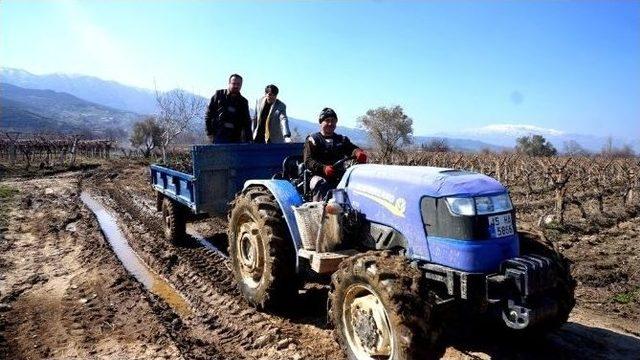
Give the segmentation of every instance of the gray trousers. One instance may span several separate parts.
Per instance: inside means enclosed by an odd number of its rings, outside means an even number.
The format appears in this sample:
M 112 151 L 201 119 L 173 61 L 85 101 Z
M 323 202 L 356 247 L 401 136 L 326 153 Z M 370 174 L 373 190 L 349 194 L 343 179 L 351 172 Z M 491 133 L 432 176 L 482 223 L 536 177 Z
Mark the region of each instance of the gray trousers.
M 333 185 L 324 178 L 315 174 L 310 181 L 310 186 L 313 196 L 313 201 L 323 201 L 327 193 L 331 190 L 335 188 L 335 185 Z

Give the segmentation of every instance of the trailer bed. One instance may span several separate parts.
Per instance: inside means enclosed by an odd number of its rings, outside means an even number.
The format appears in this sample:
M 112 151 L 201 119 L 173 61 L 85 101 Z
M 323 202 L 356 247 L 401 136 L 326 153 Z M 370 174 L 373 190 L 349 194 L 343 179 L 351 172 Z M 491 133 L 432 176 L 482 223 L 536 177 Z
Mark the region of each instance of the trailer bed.
M 156 164 L 151 165 L 151 183 L 156 191 L 188 208 L 195 214 L 221 215 L 226 213 L 228 204 L 243 187 L 245 181 L 252 179 L 270 179 L 275 174 L 281 172 L 284 159 L 289 156 L 302 154 L 303 143 L 292 143 L 290 144 L 226 144 L 196 145 L 192 147 L 193 173 L 189 174 Z

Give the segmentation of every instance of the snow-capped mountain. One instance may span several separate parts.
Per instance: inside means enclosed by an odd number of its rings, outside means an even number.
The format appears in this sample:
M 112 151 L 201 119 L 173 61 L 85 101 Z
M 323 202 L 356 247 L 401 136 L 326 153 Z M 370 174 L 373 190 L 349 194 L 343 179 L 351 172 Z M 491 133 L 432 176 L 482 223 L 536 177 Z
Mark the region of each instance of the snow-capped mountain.
M 27 89 L 52 90 L 61 93 L 66 93 L 87 101 L 117 109 L 143 114 L 155 113 L 155 99 L 152 90 L 136 88 L 91 76 L 59 73 L 42 75 L 36 75 L 24 70 L 12 68 L 0 68 L 0 81 Z M 447 138 L 448 143 L 454 150 L 469 151 L 478 151 L 484 149 L 499 151 L 505 148 L 490 144 L 482 140 L 470 140 L 463 138 Z M 308 134 L 319 130 L 317 123 L 290 117 L 290 127 L 298 137 L 303 138 Z M 361 146 L 367 146 L 369 140 L 364 130 L 353 128 L 341 127 L 340 132 Z M 13 113 L 20 114 L 13 117 L 14 121 L 24 118 L 29 109 L 24 109 L 21 104 Z M 427 142 L 434 137 L 414 136 L 414 144 L 419 145 Z M 196 131 L 204 133 L 204 122 L 194 123 Z M 55 114 L 51 112 L 42 113 L 38 111 L 36 115 L 55 118 Z M 47 128 L 63 128 L 69 125 L 63 122 Z M 128 126 L 124 126 L 122 130 L 129 131 L 131 122 L 127 122 Z M 5 98 L 3 104 L 6 109 L 10 100 Z M 35 117 L 30 123 L 37 123 L 39 118 Z M 5 118 L 5 128 L 8 123 Z M 4 126 L 0 122 L 0 127 Z
M 463 130 L 463 133 L 492 135 L 499 134 L 517 137 L 526 136 L 530 134 L 537 134 L 545 136 L 561 136 L 565 134 L 563 131 L 531 125 L 521 124 L 492 124 L 478 128 Z
M 604 133 L 600 136 L 571 133 L 558 129 L 541 127 L 528 124 L 492 124 L 481 127 L 465 129 L 454 132 L 446 132 L 435 135 L 446 137 L 459 137 L 478 140 L 502 146 L 511 147 L 515 146 L 517 138 L 536 134 L 544 136 L 548 140 L 560 151 L 563 151 L 565 142 L 574 141 L 586 149 L 593 152 L 599 152 L 608 141 L 608 134 Z M 640 151 L 640 139 L 632 137 L 626 138 L 612 137 L 613 146 L 620 147 L 627 144 L 633 147 L 635 151 Z
M 111 108 L 139 114 L 150 114 L 156 111 L 155 97 L 152 90 L 133 87 L 91 76 L 59 73 L 38 75 L 20 69 L 1 67 L 0 72 L 0 82 L 6 83 L 28 89 L 49 90 L 70 94 L 80 99 Z M 414 137 L 414 142 L 417 146 L 434 138 L 445 138 L 453 149 L 465 151 L 479 151 L 483 149 L 498 151 L 513 147 L 518 137 L 534 134 L 541 134 L 555 145 L 562 152 L 565 141 L 574 140 L 589 151 L 600 151 L 606 142 L 608 134 L 604 133 L 600 136 L 572 134 L 560 129 L 540 127 L 528 124 L 491 124 L 489 125 L 456 131 Z M 290 117 L 290 127 L 297 130 L 298 135 L 302 137 L 317 130 L 317 123 Z M 368 140 L 363 130 L 343 127 L 339 130 L 357 143 L 366 146 Z M 636 138 L 625 139 L 613 138 L 613 146 L 632 145 L 636 151 L 640 151 L 640 139 Z M 204 122 L 194 124 L 197 132 L 204 132 Z M 52 115 L 48 113 L 43 115 L 48 117 Z M 128 125 L 122 129 L 128 131 Z M 128 120 L 124 122 L 130 124 Z

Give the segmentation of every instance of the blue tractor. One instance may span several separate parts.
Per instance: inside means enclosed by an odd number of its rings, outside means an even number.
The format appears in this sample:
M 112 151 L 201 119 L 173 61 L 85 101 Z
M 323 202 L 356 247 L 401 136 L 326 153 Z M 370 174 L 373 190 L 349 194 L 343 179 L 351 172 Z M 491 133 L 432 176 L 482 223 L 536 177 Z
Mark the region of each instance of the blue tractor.
M 518 334 L 529 334 L 547 331 L 565 323 L 575 303 L 574 294 L 575 283 L 571 277 L 567 262 L 551 247 L 516 229 L 515 212 L 507 189 L 495 179 L 481 174 L 446 168 L 366 164 L 347 167 L 337 188 L 322 202 L 311 202 L 308 187 L 309 172 L 305 171 L 297 144 L 261 146 L 253 156 L 273 156 L 271 168 L 262 171 L 273 171 L 276 157 L 285 158 L 281 170 L 274 171 L 275 176 L 252 177 L 235 171 L 234 181 L 245 180 L 228 205 L 228 248 L 233 272 L 242 294 L 248 302 L 260 309 L 267 309 L 290 303 L 294 299 L 301 284 L 313 273 L 315 279 L 326 277 L 331 288 L 329 296 L 329 318 L 335 327 L 338 339 L 349 359 L 421 359 L 438 357 L 443 350 L 438 337 L 451 314 L 476 314 L 493 321 L 505 330 Z M 154 180 L 159 193 L 159 209 L 164 209 L 161 202 L 175 203 L 173 214 L 184 213 L 184 201 L 180 206 L 166 187 Z M 159 180 L 164 170 L 157 166 L 151 176 Z M 197 155 L 194 151 L 194 173 L 198 173 Z M 227 157 L 224 166 L 234 167 Z M 349 161 L 342 161 L 336 166 L 345 166 Z

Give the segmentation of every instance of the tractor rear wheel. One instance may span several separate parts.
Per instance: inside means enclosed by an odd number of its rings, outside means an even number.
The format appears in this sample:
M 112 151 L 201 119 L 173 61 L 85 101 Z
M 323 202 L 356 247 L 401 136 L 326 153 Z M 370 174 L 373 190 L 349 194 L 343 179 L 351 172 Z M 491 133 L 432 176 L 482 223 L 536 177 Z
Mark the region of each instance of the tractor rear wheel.
M 332 275 L 332 289 L 330 297 L 330 318 L 335 327 L 338 341 L 350 360 L 375 359 L 400 360 L 417 359 L 433 359 L 440 358 L 444 351 L 438 342 L 441 328 L 435 312 L 435 295 L 426 289 L 426 282 L 421 272 L 417 267 L 411 266 L 405 258 L 386 251 L 360 254 L 342 262 L 338 271 Z
M 276 200 L 270 192 L 264 187 L 251 187 L 241 193 L 233 200 L 230 212 L 228 225 L 229 253 L 235 278 L 242 294 L 249 303 L 261 310 L 282 306 L 295 295 L 297 288 L 295 269 L 295 251 L 281 210 Z
M 164 226 L 164 230 L 165 238 L 174 245 L 179 245 L 184 242 L 186 234 L 186 213 L 182 206 L 170 199 L 165 197 L 162 201 L 161 209 Z

